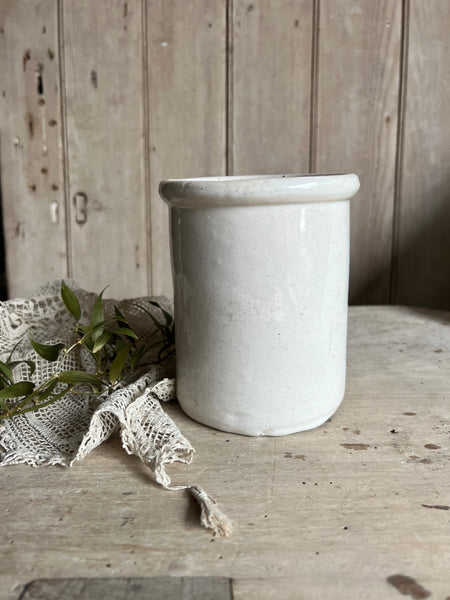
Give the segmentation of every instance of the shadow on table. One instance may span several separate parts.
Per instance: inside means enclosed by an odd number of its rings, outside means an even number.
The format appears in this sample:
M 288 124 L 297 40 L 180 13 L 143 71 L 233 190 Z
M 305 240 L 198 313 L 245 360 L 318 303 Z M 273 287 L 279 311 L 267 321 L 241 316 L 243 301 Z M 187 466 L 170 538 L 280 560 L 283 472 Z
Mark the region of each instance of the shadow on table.
M 445 325 L 450 325 L 450 311 L 443 310 L 437 309 L 432 309 L 416 306 L 406 306 L 409 314 L 419 316 L 426 320 L 430 320 L 432 321 L 439 322 Z

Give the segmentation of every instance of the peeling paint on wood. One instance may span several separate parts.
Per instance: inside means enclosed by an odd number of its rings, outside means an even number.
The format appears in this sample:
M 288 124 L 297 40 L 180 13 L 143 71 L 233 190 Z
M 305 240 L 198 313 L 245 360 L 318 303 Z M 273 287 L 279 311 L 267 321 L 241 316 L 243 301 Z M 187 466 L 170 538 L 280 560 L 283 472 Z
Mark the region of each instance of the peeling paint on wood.
M 49 127 L 49 119 L 60 120 L 59 69 L 58 57 L 49 58 L 47 51 L 50 45 L 57 48 L 57 19 L 56 0 L 30 0 L 24 3 L 7 0 L 0 3 L 0 21 L 6 34 L 0 37 L 0 55 L 5 62 L 1 67 L 3 88 L 0 116 L 0 131 L 3 210 L 3 218 L 7 250 L 7 271 L 10 296 L 31 294 L 43 281 L 67 275 L 65 215 L 63 190 L 62 145 L 60 132 L 57 127 Z M 58 223 L 54 222 L 48 203 L 54 199 L 59 207 Z M 20 235 L 16 228 L 20 222 Z

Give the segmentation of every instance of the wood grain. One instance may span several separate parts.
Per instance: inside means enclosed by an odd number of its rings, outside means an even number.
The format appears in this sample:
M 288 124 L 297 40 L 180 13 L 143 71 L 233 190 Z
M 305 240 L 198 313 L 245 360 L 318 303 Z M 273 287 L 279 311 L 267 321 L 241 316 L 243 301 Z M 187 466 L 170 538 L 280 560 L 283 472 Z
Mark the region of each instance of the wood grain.
M 401 3 L 397 0 L 385 0 L 377 2 L 362 0 L 356 3 L 351 0 L 322 0 L 320 6 L 319 68 L 317 118 L 317 170 L 322 173 L 355 172 L 361 179 L 361 192 L 352 202 L 351 217 L 351 251 L 350 302 L 355 303 L 389 303 L 390 290 L 397 123 L 397 110 L 399 83 L 401 29 Z
M 10 297 L 31 295 L 44 281 L 67 275 L 66 228 L 64 194 L 60 103 L 57 12 L 55 0 L 31 0 L 27 2 L 5 0 L 0 3 L 0 69 L 2 74 L 0 89 L 0 139 L 1 179 L 3 202 L 3 216 L 7 253 L 7 272 Z
M 231 19 L 232 33 L 232 55 L 230 67 L 230 108 L 229 163 L 230 174 L 287 173 L 302 173 L 308 171 L 309 161 L 310 92 L 312 33 L 312 0 L 281 0 L 274 2 L 267 0 L 234 0 Z
M 124 453 L 118 438 L 109 440 L 80 463 L 69 469 L 54 467 L 33 469 L 25 465 L 2 467 L 1 476 L 0 513 L 2 517 L 2 536 L 0 544 L 0 600 L 16 600 L 27 581 L 45 578 L 169 577 L 232 577 L 235 600 L 319 600 L 326 599 L 398 600 L 402 595 L 388 580 L 396 574 L 412 578 L 435 598 L 445 599 L 450 588 L 448 526 L 450 499 L 450 451 L 448 431 L 448 398 L 450 394 L 450 313 L 402 307 L 350 307 L 349 315 L 347 396 L 331 420 L 318 429 L 278 438 L 252 438 L 220 432 L 197 424 L 183 414 L 175 402 L 164 406 L 197 450 L 192 465 L 172 464 L 169 471 L 174 484 L 197 483 L 214 496 L 223 510 L 234 522 L 233 535 L 229 539 L 214 538 L 199 525 L 199 507 L 186 492 L 170 492 L 154 485 L 141 461 Z
M 72 273 L 75 280 L 88 289 L 99 290 L 109 284 L 108 294 L 117 297 L 128 297 L 147 294 L 148 288 L 147 235 L 148 231 L 145 181 L 143 107 L 143 63 L 141 29 L 142 16 L 140 0 L 97 0 L 79 0 L 62 3 L 63 28 L 64 32 L 69 180 Z M 82 192 L 87 196 L 86 221 L 81 223 L 73 204 L 75 194 Z
M 225 174 L 225 104 L 226 2 L 222 0 L 194 0 L 187 2 L 180 0 L 158 0 L 148 3 L 148 43 L 149 89 L 151 207 L 152 293 L 172 295 L 172 284 L 170 258 L 168 209 L 159 197 L 158 186 L 161 179 Z
M 448 34 L 450 26 L 450 4 L 445 0 L 438 0 L 429 5 L 413 0 L 410 4 L 409 39 L 403 157 L 400 203 L 399 209 L 397 270 L 395 302 L 450 309 L 450 144 L 450 111 L 449 107 L 450 87 L 450 38 Z

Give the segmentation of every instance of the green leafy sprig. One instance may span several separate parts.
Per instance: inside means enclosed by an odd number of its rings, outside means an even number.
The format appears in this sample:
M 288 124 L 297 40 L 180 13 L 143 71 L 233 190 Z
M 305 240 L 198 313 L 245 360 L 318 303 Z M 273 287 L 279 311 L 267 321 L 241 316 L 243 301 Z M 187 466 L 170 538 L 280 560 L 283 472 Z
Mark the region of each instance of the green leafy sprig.
M 96 298 L 88 324 L 81 323 L 82 311 L 77 295 L 62 281 L 61 286 L 61 297 L 66 308 L 75 320 L 72 331 L 76 340 L 68 349 L 63 343 L 51 344 L 42 344 L 31 337 L 30 342 L 37 355 L 49 362 L 54 362 L 66 355 L 82 348 L 91 355 L 97 367 L 94 374 L 76 370 L 61 370 L 37 386 L 31 380 L 14 381 L 13 369 L 20 364 L 25 364 L 28 368 L 28 377 L 31 378 L 37 367 L 33 360 L 12 360 L 17 345 L 11 352 L 6 362 L 0 362 L 0 421 L 31 411 L 36 411 L 55 402 L 70 392 L 84 395 L 100 394 L 107 388 L 113 390 L 124 381 L 153 364 L 159 363 L 174 355 L 174 326 L 172 316 L 155 300 L 148 301 L 161 314 L 161 321 L 144 306 L 134 305 L 149 317 L 155 329 L 149 339 L 141 341 L 117 306 L 114 307 L 114 316 L 106 320 L 103 302 L 103 294 L 106 288 Z M 150 362 L 142 363 L 147 356 Z

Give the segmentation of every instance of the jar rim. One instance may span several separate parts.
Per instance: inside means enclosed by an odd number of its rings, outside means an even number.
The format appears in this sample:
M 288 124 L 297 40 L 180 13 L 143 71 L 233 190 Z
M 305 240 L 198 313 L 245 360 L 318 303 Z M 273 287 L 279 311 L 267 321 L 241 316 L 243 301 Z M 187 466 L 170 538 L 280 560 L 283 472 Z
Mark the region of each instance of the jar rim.
M 270 174 L 266 175 L 242 175 L 173 179 L 166 179 L 161 182 L 159 188 L 160 195 L 169 206 L 195 209 L 221 207 L 293 204 L 347 200 L 356 194 L 360 186 L 359 179 L 356 174 Z

